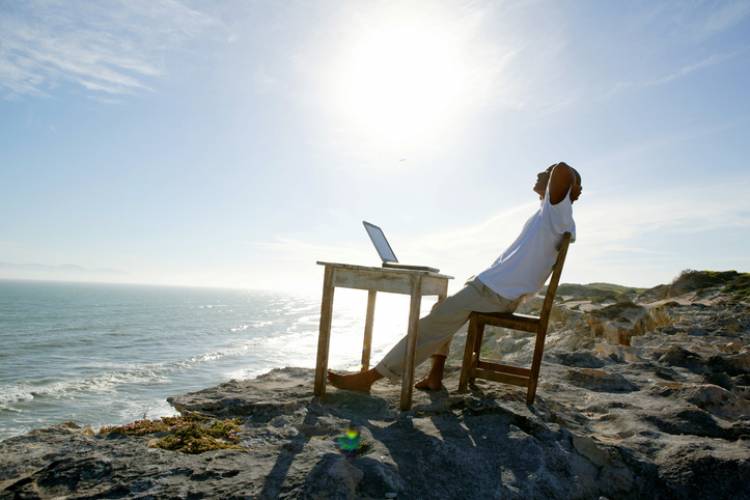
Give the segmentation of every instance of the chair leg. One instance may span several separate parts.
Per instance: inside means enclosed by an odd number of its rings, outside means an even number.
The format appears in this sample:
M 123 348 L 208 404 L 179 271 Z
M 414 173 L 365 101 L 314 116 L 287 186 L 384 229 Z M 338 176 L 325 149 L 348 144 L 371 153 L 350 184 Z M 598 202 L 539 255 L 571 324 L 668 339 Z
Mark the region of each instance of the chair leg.
M 470 318 L 468 327 L 463 360 L 459 383 L 459 392 L 466 392 L 470 373 L 471 374 L 474 357 L 474 350 L 477 327 L 477 323 L 474 318 Z
M 530 379 L 529 384 L 527 390 L 527 394 L 526 401 L 528 406 L 534 405 L 533 404 L 535 399 L 536 389 L 537 385 L 535 380 Z
M 481 351 L 481 345 L 483 338 L 485 324 L 477 321 L 477 332 L 473 346 L 473 352 L 478 355 Z
M 534 401 L 535 397 L 543 354 L 546 335 L 546 329 L 537 332 L 530 375 L 529 378 L 527 390 L 527 404 L 532 405 Z
M 472 370 L 471 374 L 476 367 L 480 359 L 481 347 L 484 333 L 486 325 L 482 322 L 477 321 L 475 327 L 476 331 L 474 336 L 473 349 L 472 364 L 471 362 Z M 475 377 L 469 376 L 469 384 L 475 384 Z

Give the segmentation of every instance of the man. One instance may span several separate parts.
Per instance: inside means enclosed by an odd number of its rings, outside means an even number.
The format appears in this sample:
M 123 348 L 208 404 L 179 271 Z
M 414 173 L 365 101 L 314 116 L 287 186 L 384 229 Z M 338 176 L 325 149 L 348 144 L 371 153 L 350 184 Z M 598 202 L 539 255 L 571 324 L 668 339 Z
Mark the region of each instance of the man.
M 489 268 L 467 282 L 462 290 L 434 306 L 430 313 L 419 321 L 419 331 L 415 353 L 415 366 L 432 356 L 432 369 L 427 377 L 415 385 L 418 389 L 437 390 L 442 387 L 443 370 L 452 337 L 466 322 L 472 311 L 489 312 L 513 312 L 523 300 L 541 288 L 550 274 L 557 256 L 557 249 L 564 232 L 571 232 L 575 240 L 575 223 L 572 216 L 572 205 L 582 193 L 581 178 L 578 172 L 564 162 L 560 162 L 537 174 L 537 180 L 533 189 L 539 196 L 542 205 L 527 221 L 518 237 Z M 349 375 L 341 375 L 328 371 L 328 379 L 335 387 L 369 393 L 371 385 L 385 376 L 395 380 L 401 376 L 407 337 L 403 337 L 376 367 L 367 371 Z

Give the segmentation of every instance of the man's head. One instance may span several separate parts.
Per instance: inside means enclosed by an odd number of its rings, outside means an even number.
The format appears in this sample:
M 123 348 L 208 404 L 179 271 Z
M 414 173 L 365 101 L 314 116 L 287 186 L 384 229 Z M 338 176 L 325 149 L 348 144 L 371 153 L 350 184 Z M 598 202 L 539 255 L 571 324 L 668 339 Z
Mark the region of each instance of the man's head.
M 570 193 L 570 198 L 572 202 L 576 201 L 580 196 L 582 192 L 582 182 L 580 174 L 577 170 L 564 162 L 560 162 L 549 166 L 549 167 L 543 171 L 537 174 L 537 180 L 532 190 L 537 193 L 541 199 L 543 199 L 548 185 L 550 176 L 555 167 L 559 165 L 569 168 L 574 175 L 573 185 L 571 186 Z

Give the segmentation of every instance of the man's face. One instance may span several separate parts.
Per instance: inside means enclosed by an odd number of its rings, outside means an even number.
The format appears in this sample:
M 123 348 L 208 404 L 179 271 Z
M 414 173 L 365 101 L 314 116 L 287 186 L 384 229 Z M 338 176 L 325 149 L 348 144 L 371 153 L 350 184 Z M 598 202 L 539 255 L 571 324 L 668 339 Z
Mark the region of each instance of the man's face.
M 545 193 L 549 179 L 550 174 L 555 165 L 552 165 L 544 171 L 538 173 L 536 182 L 532 190 L 539 195 L 540 199 L 544 198 Z

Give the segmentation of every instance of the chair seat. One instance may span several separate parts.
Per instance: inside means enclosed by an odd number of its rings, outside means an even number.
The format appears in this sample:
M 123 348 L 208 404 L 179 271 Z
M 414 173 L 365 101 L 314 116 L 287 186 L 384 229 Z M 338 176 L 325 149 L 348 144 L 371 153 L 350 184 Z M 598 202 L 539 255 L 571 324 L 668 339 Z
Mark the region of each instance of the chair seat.
M 459 381 L 459 392 L 466 392 L 469 383 L 479 378 L 527 388 L 526 403 L 532 405 L 535 397 L 544 348 L 544 343 L 553 302 L 572 234 L 567 232 L 563 236 L 550 281 L 541 310 L 541 317 L 511 313 L 494 313 L 472 312 L 470 315 L 461 373 Z M 531 367 L 527 368 L 481 360 L 480 353 L 486 324 L 510 329 L 535 333 L 534 351 Z
M 481 323 L 494 326 L 505 327 L 517 330 L 532 332 L 537 332 L 540 324 L 540 318 L 536 316 L 513 313 L 485 313 L 475 312 L 471 315 Z

